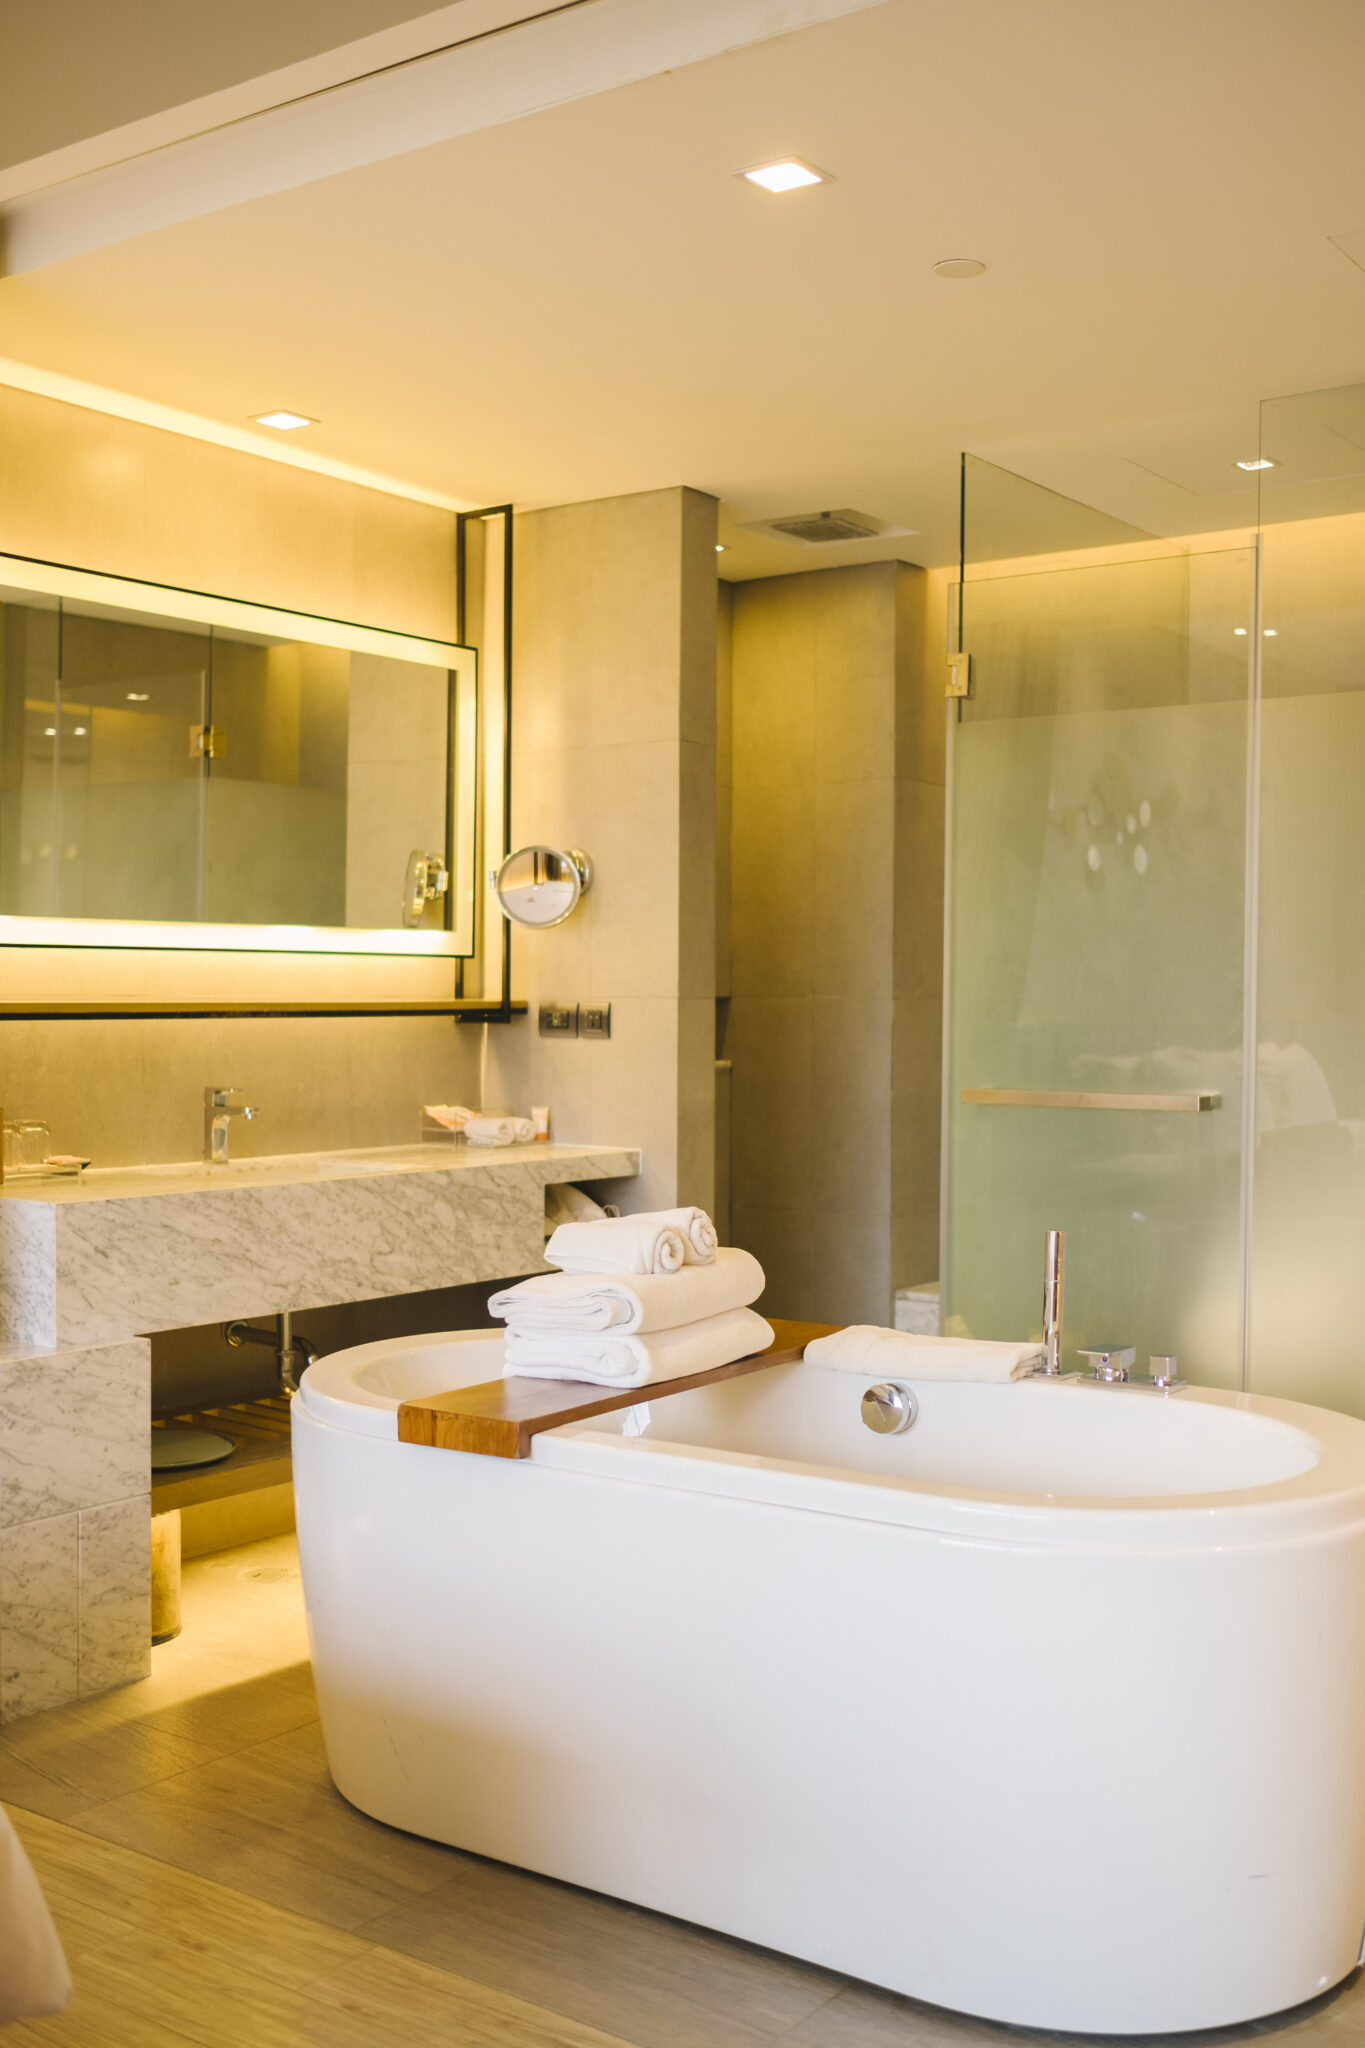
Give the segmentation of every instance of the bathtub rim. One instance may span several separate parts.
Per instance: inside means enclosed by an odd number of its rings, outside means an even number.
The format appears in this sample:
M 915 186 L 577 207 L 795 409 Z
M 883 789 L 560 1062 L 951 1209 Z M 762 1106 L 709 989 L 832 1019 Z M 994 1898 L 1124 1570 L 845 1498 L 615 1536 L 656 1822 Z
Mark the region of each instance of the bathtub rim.
M 498 1462 L 525 1474 L 553 1470 L 990 1541 L 1069 1547 L 1089 1543 L 1122 1548 L 1201 1549 L 1294 1539 L 1342 1529 L 1365 1519 L 1365 1421 L 1287 1400 L 1194 1385 L 1175 1393 L 1024 1381 L 1001 1385 L 1000 1392 L 1045 1400 L 1095 1399 L 1116 1404 L 1148 1399 L 1213 1406 L 1263 1416 L 1317 1446 L 1318 1460 L 1307 1470 L 1283 1480 L 1201 1494 L 1085 1496 L 980 1490 L 708 1446 L 625 1436 L 594 1419 L 538 1433 L 528 1459 Z M 358 1389 L 350 1399 L 322 1390 L 342 1361 L 351 1374 L 386 1355 L 477 1341 L 492 1351 L 502 1333 L 485 1328 L 380 1340 L 326 1356 L 333 1374 L 306 1373 L 296 1400 L 312 1420 L 408 1453 L 456 1460 L 451 1479 L 472 1453 L 397 1444 L 397 1399 Z M 815 1360 L 771 1369 L 775 1374 L 814 1369 L 858 1379 Z M 665 1386 L 640 1389 L 641 1402 L 667 1397 Z

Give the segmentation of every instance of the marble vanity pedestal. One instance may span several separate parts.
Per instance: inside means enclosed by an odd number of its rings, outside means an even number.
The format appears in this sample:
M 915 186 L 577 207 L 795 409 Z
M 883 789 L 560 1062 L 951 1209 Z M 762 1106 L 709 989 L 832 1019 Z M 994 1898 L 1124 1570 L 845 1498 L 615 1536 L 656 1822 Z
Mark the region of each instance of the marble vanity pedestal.
M 427 1146 L 239 1162 L 221 1169 L 193 1165 L 95 1171 L 78 1181 L 8 1182 L 0 1191 L 0 1723 L 128 1682 L 149 1672 L 150 1332 L 480 1282 L 543 1269 L 544 1188 L 550 1184 L 623 1178 L 639 1173 L 639 1153 L 624 1147 L 544 1145 L 496 1150 Z

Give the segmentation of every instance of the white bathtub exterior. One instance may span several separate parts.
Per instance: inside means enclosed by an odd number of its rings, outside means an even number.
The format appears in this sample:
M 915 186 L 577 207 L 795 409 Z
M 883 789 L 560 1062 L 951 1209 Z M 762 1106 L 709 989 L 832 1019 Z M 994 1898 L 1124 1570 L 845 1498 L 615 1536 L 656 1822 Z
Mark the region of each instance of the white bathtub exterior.
M 1061 2029 L 1142 2034 L 1231 2024 L 1299 2004 L 1355 1967 L 1365 1924 L 1365 1424 L 1296 1405 L 1198 1390 L 1176 1396 L 1072 1386 L 920 1387 L 921 1420 L 906 1437 L 875 1439 L 856 1421 L 861 1379 L 805 1364 L 664 1402 L 621 1416 L 541 1436 L 530 1460 L 500 1461 L 398 1443 L 392 1394 L 479 1381 L 496 1371 L 496 1340 L 373 1346 L 328 1360 L 295 1412 L 294 1456 L 301 1557 L 322 1719 L 334 1780 L 352 1804 L 398 1827 L 705 1925 L 921 1999 L 991 2019 Z

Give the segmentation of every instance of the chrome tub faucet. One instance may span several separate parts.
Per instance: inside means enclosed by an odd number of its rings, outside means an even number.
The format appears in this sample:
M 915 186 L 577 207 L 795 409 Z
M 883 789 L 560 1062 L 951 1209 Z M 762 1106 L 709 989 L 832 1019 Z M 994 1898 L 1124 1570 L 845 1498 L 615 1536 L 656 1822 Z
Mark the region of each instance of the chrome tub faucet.
M 229 1145 L 230 1119 L 238 1115 L 249 1121 L 261 1113 L 259 1109 L 230 1101 L 230 1097 L 241 1094 L 240 1088 L 206 1086 L 204 1093 L 204 1162 L 221 1166 L 229 1163 Z

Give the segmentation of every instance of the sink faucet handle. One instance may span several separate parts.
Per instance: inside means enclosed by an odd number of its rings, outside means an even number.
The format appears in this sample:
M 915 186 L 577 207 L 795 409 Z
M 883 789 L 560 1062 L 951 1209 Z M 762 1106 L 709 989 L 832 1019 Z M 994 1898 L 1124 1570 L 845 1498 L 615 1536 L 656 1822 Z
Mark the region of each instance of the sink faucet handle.
M 1178 1377 L 1178 1359 L 1175 1354 L 1149 1355 L 1149 1376 L 1154 1386 L 1165 1391 L 1182 1389 L 1187 1383 Z

